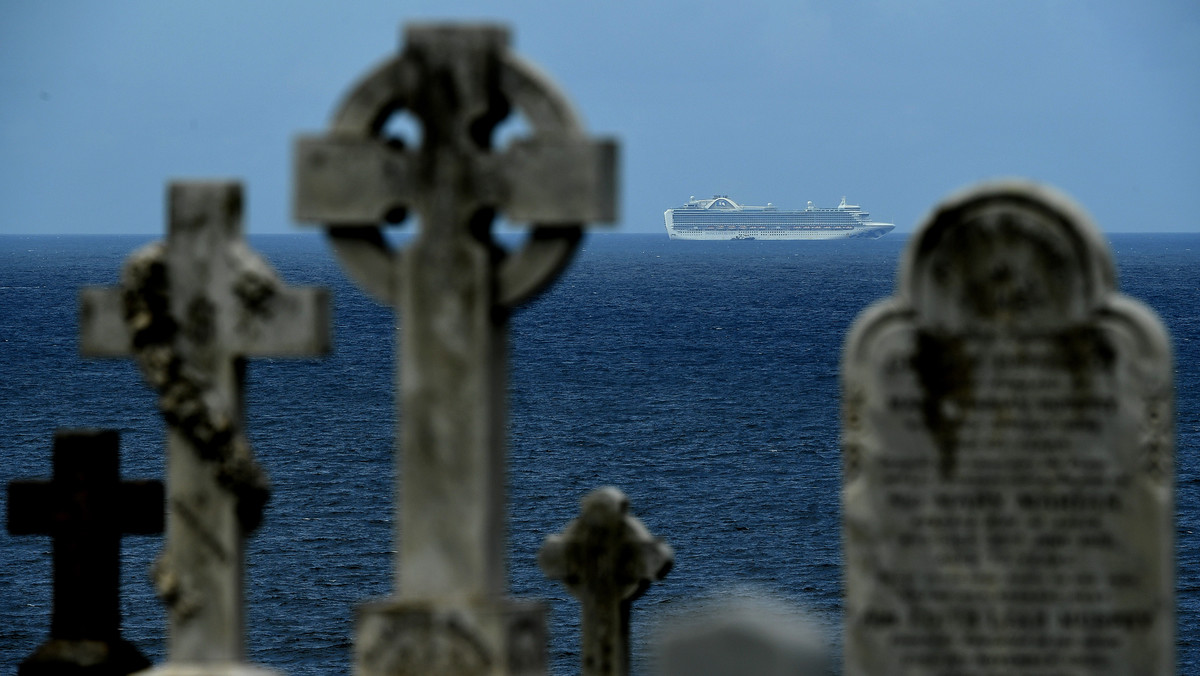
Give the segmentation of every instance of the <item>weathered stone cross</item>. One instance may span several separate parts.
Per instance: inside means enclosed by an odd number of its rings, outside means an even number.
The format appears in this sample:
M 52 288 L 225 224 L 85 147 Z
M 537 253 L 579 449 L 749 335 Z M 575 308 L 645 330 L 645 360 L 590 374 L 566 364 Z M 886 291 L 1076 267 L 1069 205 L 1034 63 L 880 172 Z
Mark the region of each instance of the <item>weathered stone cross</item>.
M 163 532 L 163 487 L 159 481 L 119 481 L 118 432 L 111 430 L 60 430 L 54 438 L 52 482 L 18 480 L 9 483 L 8 529 L 13 535 L 35 534 L 52 536 L 54 593 L 50 639 L 21 665 L 20 675 L 60 673 L 100 673 L 123 674 L 148 667 L 150 662 L 120 636 L 120 539 L 123 534 L 153 534 Z
M 251 251 L 241 238 L 242 190 L 235 182 L 176 182 L 169 188 L 169 230 L 166 244 L 155 243 L 129 256 L 119 288 L 88 288 L 81 293 L 81 350 L 90 356 L 137 356 L 143 375 L 160 393 L 159 406 L 168 424 L 168 487 L 169 509 L 166 547 L 155 570 L 156 585 L 170 612 L 169 665 L 239 664 L 243 658 L 243 539 L 257 525 L 267 493 L 266 483 L 243 435 L 243 376 L 246 356 L 318 356 L 330 348 L 328 298 L 324 290 L 286 288 L 267 264 Z
M 548 536 L 538 556 L 539 565 L 548 577 L 562 581 L 582 605 L 582 675 L 587 676 L 622 676 L 629 672 L 630 604 L 644 593 L 652 582 L 662 579 L 671 569 L 674 559 L 673 549 L 661 539 L 653 537 L 639 519 L 628 513 L 629 501 L 621 491 L 613 487 L 603 487 L 588 494 L 581 501 L 581 515 L 567 525 L 561 534 Z
M 360 673 L 377 673 L 403 662 L 416 672 L 444 669 L 448 654 L 470 654 L 486 673 L 513 673 L 513 656 L 491 638 L 481 619 L 504 593 L 506 318 L 510 309 L 553 280 L 578 247 L 584 222 L 614 219 L 615 143 L 587 139 L 571 107 L 548 79 L 508 50 L 508 32 L 501 27 L 422 25 L 407 28 L 405 50 L 360 81 L 342 103 L 326 136 L 300 138 L 296 145 L 294 211 L 299 220 L 324 223 L 346 270 L 375 297 L 403 311 L 398 419 L 402 430 L 396 599 L 384 610 L 364 612 L 357 645 Z M 425 613 L 419 608 L 457 608 L 463 613 L 448 641 L 474 647 L 421 656 L 395 647 L 413 622 L 440 632 L 437 622 L 398 619 L 405 613 Z M 508 255 L 493 243 L 489 228 L 496 212 L 535 226 L 521 251 Z M 381 137 L 390 114 L 409 110 L 422 125 L 422 146 L 409 150 Z M 492 130 L 514 108 L 527 117 L 534 134 L 494 153 L 489 151 Z M 377 225 L 402 220 L 410 211 L 419 217 L 420 233 L 402 252 L 389 249 Z

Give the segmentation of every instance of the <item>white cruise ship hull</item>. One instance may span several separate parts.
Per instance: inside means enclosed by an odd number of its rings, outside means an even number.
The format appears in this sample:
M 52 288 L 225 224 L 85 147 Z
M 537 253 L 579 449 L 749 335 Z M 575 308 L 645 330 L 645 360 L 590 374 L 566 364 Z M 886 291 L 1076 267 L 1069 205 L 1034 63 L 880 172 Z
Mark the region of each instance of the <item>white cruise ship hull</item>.
M 894 229 L 894 224 L 869 221 L 866 214 L 857 207 L 843 204 L 833 209 L 780 210 L 769 207 L 709 207 L 714 201 L 720 204 L 736 204 L 726 198 L 720 198 L 713 200 L 693 201 L 683 207 L 665 210 L 664 217 L 667 233 L 671 239 L 720 241 L 737 240 L 824 240 L 854 238 L 878 239 Z M 700 208 L 696 204 L 707 205 Z
M 742 226 L 724 229 L 704 229 L 688 228 L 675 229 L 668 216 L 666 229 L 670 239 L 681 240 L 725 241 L 736 240 L 826 240 L 856 238 L 877 239 L 893 230 L 895 226 L 891 224 L 870 225 L 848 229 L 801 228 L 791 229 L 761 229 L 750 226 Z

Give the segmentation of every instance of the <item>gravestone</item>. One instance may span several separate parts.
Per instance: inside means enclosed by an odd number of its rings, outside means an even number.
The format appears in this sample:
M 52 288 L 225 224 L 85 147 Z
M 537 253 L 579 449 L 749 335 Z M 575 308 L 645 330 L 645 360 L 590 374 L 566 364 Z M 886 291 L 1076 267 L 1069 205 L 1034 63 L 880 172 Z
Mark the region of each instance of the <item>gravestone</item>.
M 1060 194 L 1031 183 L 1008 181 L 985 184 L 948 199 L 931 214 L 908 244 L 896 295 L 862 314 L 848 337 L 843 361 L 843 533 L 846 570 L 845 673 L 851 676 L 889 674 L 1173 674 L 1173 400 L 1171 359 L 1165 330 L 1149 310 L 1115 291 L 1114 267 L 1100 234 L 1081 210 Z
M 555 278 L 579 245 L 584 222 L 613 220 L 616 144 L 588 139 L 568 102 L 538 70 L 509 51 L 507 30 L 492 25 L 409 25 L 402 50 L 356 84 L 335 113 L 328 135 L 302 137 L 296 143 L 294 209 L 296 219 L 323 224 L 346 271 L 366 290 L 400 312 L 399 427 L 396 587 L 393 597 L 360 609 L 355 650 L 357 672 L 362 675 L 424 673 L 470 674 L 541 673 L 544 669 L 544 607 L 505 600 L 505 357 L 508 312 Z M 521 249 L 505 253 L 493 240 L 489 229 L 496 213 L 534 225 Z M 533 134 L 491 151 L 492 130 L 514 110 L 525 117 Z M 413 149 L 386 137 L 390 118 L 410 113 L 421 126 L 421 145 Z M 421 223 L 417 235 L 401 250 L 391 249 L 378 226 L 403 221 L 411 213 Z
M 677 619 L 666 629 L 657 644 L 658 675 L 663 676 L 823 676 L 828 673 L 828 647 L 820 631 L 802 614 L 777 602 L 759 598 L 726 599 Z
M 322 290 L 287 288 L 242 239 L 242 188 L 237 182 L 173 182 L 169 188 L 169 227 L 166 243 L 154 243 L 128 257 L 119 288 L 87 288 L 81 292 L 81 350 L 85 355 L 107 357 L 135 355 L 145 380 L 159 391 L 159 406 L 168 426 L 167 457 L 168 516 L 166 546 L 155 568 L 155 585 L 169 612 L 168 662 L 160 672 L 215 675 L 261 671 L 244 664 L 244 537 L 257 526 L 267 494 L 266 478 L 254 460 L 243 432 L 243 384 L 246 358 L 254 356 L 311 356 L 328 352 L 330 326 L 327 294 Z
M 163 526 L 163 487 L 158 481 L 121 481 L 119 474 L 118 433 L 113 430 L 59 430 L 55 436 L 53 452 L 53 478 L 50 482 L 21 480 L 10 482 L 7 521 L 9 532 L 15 535 L 50 535 L 53 539 L 53 604 L 50 638 L 19 666 L 18 675 L 29 676 L 70 673 L 93 676 L 120 676 L 151 666 L 148 660 L 120 635 L 120 539 L 123 534 L 161 534 Z
M 603 487 L 588 494 L 581 501 L 581 515 L 569 523 L 562 533 L 547 537 L 538 555 L 539 566 L 549 578 L 561 580 L 582 605 L 582 675 L 587 676 L 623 676 L 629 673 L 630 611 L 632 603 L 646 592 L 650 584 L 665 577 L 673 565 L 674 555 L 672 548 L 661 539 L 652 536 L 639 519 L 628 513 L 629 501 L 623 493 L 614 487 Z

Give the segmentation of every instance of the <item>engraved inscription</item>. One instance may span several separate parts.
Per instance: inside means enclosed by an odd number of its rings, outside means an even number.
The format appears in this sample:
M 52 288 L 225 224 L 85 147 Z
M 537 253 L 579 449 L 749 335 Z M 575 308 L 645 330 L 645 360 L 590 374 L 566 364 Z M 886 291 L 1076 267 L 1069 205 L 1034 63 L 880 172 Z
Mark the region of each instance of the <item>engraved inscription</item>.
M 966 341 L 960 348 L 971 357 L 972 390 L 937 397 L 918 386 L 910 365 L 884 380 L 886 412 L 911 437 L 926 436 L 927 409 L 934 406 L 944 418 L 960 421 L 952 448 L 929 454 L 930 447 L 949 444 L 945 439 L 906 444 L 879 462 L 878 482 L 900 560 L 920 564 L 876 570 L 877 584 L 909 607 L 901 611 L 885 605 L 867 607 L 864 622 L 890 634 L 888 641 L 902 664 L 953 668 L 957 665 L 1000 669 L 1069 666 L 1112 668 L 1112 654 L 1158 620 L 1152 595 L 1133 603 L 1122 602 L 1122 591 L 1144 589 L 1149 569 L 1123 545 L 1137 511 L 1125 493 L 1137 468 L 1106 460 L 1107 440 L 1119 435 L 1120 406 L 1112 375 L 1099 363 L 1089 363 L 1091 387 L 1085 387 L 1075 368 L 1068 367 L 1059 341 L 1048 339 L 1004 344 Z M 968 663 L 950 657 L 956 644 L 971 649 Z M 938 457 L 948 454 L 956 458 L 950 470 Z

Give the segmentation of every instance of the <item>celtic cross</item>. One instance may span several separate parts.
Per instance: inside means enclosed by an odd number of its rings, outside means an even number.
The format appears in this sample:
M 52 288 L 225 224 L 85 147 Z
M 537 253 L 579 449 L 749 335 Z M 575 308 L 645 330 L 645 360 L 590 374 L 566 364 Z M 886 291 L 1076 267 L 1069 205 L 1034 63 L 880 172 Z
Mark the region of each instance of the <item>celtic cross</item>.
M 619 489 L 609 486 L 594 490 L 581 500 L 581 514 L 560 533 L 547 536 L 538 556 L 539 565 L 547 577 L 561 581 L 582 605 L 582 675 L 587 676 L 623 676 L 629 672 L 630 611 L 632 602 L 644 594 L 652 583 L 665 577 L 674 564 L 674 551 L 665 541 L 651 535 L 642 522 L 629 513 L 629 500 Z
M 572 108 L 547 77 L 508 50 L 508 30 L 495 26 L 417 25 L 406 28 L 404 49 L 363 78 L 343 100 L 326 135 L 303 137 L 296 142 L 294 212 L 298 220 L 323 224 L 347 272 L 369 292 L 401 312 L 399 407 L 401 444 L 396 602 L 464 607 L 502 598 L 505 582 L 505 342 L 508 311 L 552 281 L 577 249 L 585 222 L 614 220 L 616 144 L 587 139 Z M 534 225 L 522 249 L 510 254 L 495 245 L 489 227 L 497 214 Z M 402 110 L 411 113 L 422 126 L 422 142 L 418 148 L 406 148 L 384 137 L 388 119 Z M 533 133 L 495 152 L 490 148 L 493 129 L 514 110 L 524 115 Z M 374 664 L 414 660 L 425 669 L 441 668 L 443 657 L 388 654 L 360 629 L 360 655 L 369 653 Z M 378 226 L 415 214 L 420 230 L 402 251 L 389 248 Z M 463 640 L 478 647 L 480 664 L 502 659 L 490 638 Z

